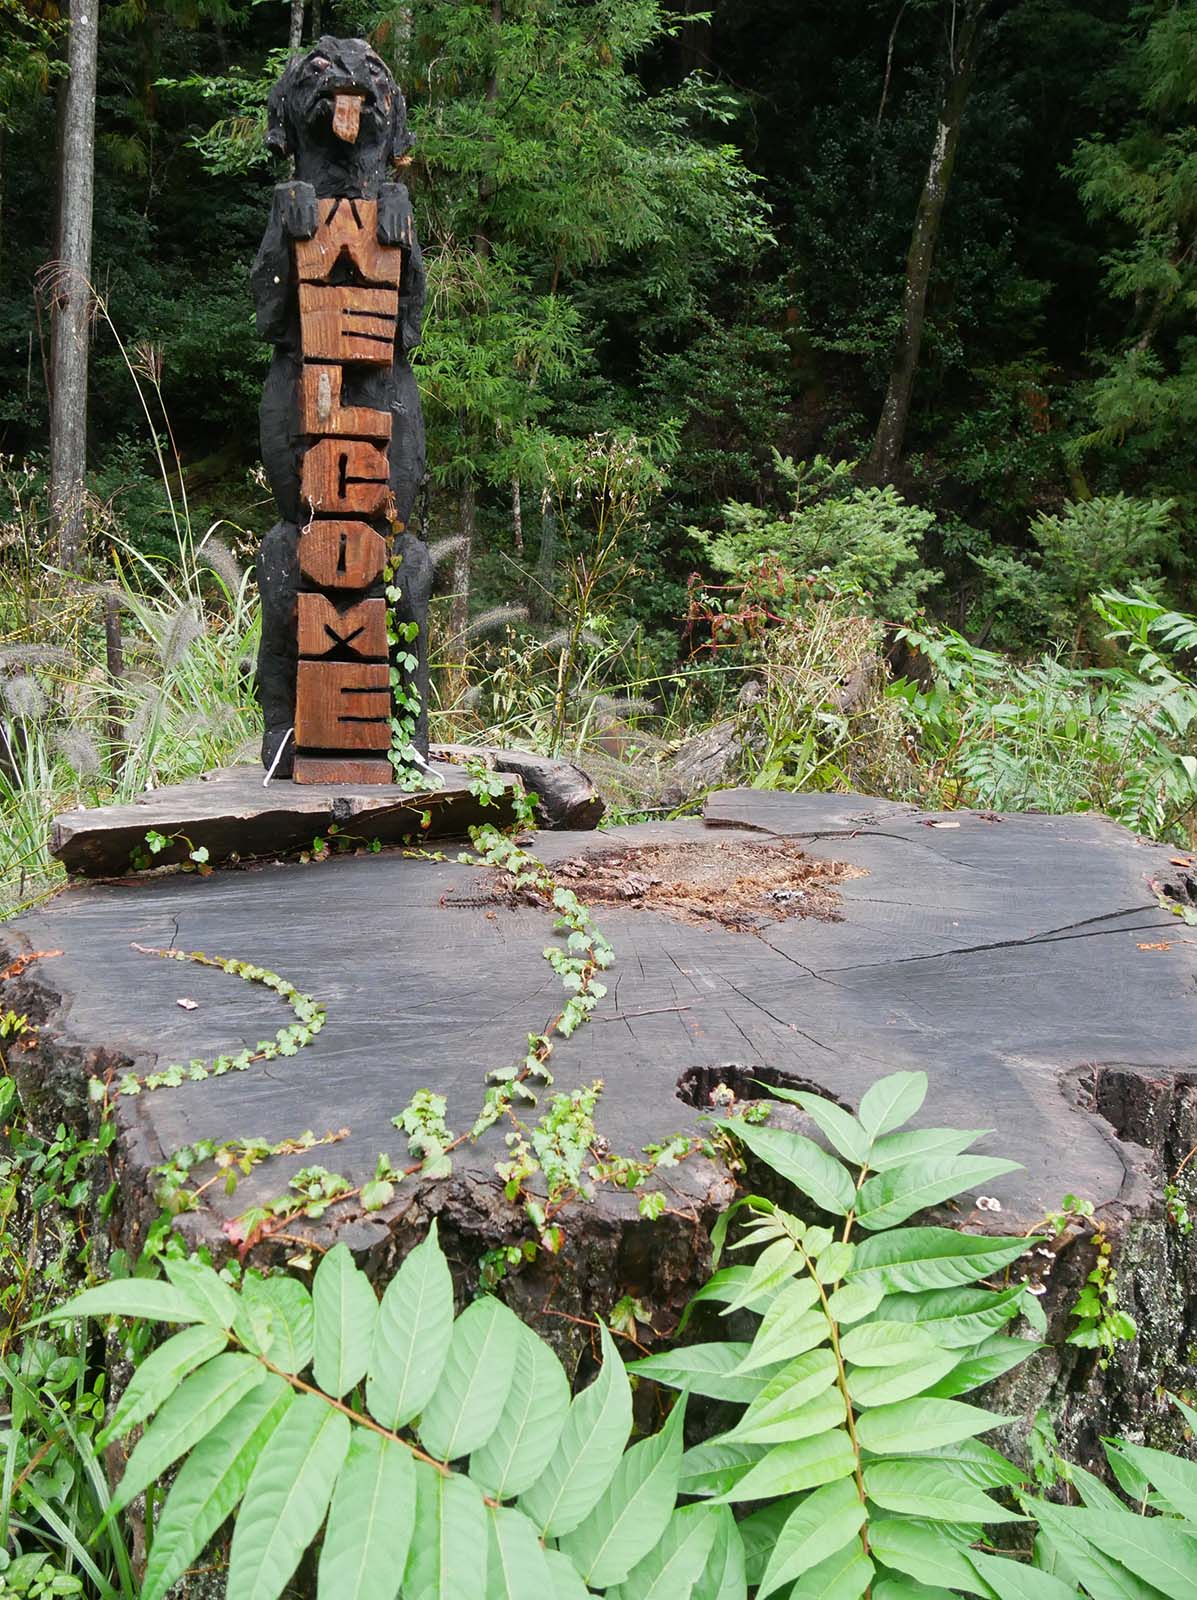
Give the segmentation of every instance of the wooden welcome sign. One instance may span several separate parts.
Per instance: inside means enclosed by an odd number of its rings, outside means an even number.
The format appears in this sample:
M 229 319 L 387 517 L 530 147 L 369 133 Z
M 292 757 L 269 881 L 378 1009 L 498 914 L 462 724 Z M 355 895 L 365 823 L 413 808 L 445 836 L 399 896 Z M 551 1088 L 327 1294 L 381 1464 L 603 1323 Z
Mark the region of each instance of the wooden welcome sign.
M 418 340 L 424 283 L 422 260 L 405 185 L 386 180 L 387 168 L 409 145 L 402 94 L 376 53 L 363 41 L 322 37 L 306 55 L 293 58 L 269 98 L 267 142 L 278 154 L 295 158 L 295 177 L 276 186 L 270 219 L 253 271 L 259 331 L 275 345 L 261 407 L 261 451 L 282 518 L 263 538 L 256 566 L 263 605 L 257 688 L 264 712 L 263 763 L 272 775 L 301 782 L 390 783 L 398 763 L 407 782 L 427 754 L 427 606 L 432 570 L 426 547 L 407 526 L 424 471 L 423 423 L 409 352 Z
M 295 241 L 302 357 L 301 422 L 307 441 L 301 465 L 301 499 L 308 519 L 300 534 L 294 780 L 300 782 L 343 781 L 390 782 L 391 693 L 385 597 L 364 594 L 382 578 L 392 506 L 388 454 L 392 420 L 390 412 L 341 404 L 346 370 L 359 365 L 392 366 L 403 251 L 377 239 L 377 201 L 336 197 L 318 202 L 318 229 L 311 239 Z M 353 282 L 330 281 L 348 265 Z

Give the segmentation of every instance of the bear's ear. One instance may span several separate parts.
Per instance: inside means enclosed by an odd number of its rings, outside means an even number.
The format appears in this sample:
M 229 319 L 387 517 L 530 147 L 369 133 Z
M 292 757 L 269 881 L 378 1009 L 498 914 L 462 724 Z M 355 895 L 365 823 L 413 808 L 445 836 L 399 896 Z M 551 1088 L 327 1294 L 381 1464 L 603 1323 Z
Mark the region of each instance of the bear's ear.
M 288 104 L 294 81 L 294 60 L 287 67 L 269 94 L 267 105 L 267 126 L 265 141 L 268 150 L 277 156 L 285 157 L 293 153 Z
M 397 162 L 401 160 L 413 146 L 415 141 L 414 136 L 407 127 L 406 103 L 402 92 L 396 83 L 392 91 L 391 131 L 389 152 L 391 160 Z

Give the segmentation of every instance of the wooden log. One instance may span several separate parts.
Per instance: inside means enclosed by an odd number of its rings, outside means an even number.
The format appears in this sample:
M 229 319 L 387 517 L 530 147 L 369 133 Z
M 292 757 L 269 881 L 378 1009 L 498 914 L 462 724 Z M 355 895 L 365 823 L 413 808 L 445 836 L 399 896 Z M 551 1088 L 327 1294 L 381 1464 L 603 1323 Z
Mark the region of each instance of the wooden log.
M 387 660 L 386 601 L 381 598 L 359 601 L 341 609 L 322 594 L 304 592 L 298 596 L 298 650 L 301 657 L 322 657 L 339 648 L 347 648 L 360 660 Z
M 434 746 L 434 758 L 458 763 L 481 758 L 496 771 L 518 776 L 528 792 L 536 796 L 538 814 L 541 824 L 553 829 L 591 829 L 597 827 L 604 813 L 605 804 L 594 783 L 583 769 L 568 761 L 524 751 L 450 744 Z
M 327 520 L 309 523 L 300 536 L 298 554 L 302 574 L 311 582 L 324 588 L 343 589 L 366 589 L 381 576 L 386 559 L 386 545 L 383 537 L 363 522 Z
M 390 502 L 387 452 L 367 441 L 324 438 L 305 451 L 302 465 L 301 496 L 314 512 L 334 516 L 345 514 L 368 516 L 384 514 Z
M 391 703 L 388 665 L 384 664 L 301 660 L 298 664 L 294 737 L 297 750 L 388 750 L 391 737 L 390 723 Z
M 354 437 L 389 441 L 392 429 L 392 417 L 390 412 L 367 407 L 342 406 L 341 402 L 342 380 L 342 366 L 311 363 L 304 366 L 302 374 L 300 420 L 301 432 L 318 436 Z
M 348 259 L 367 283 L 399 287 L 403 252 L 399 246 L 383 244 L 377 236 L 377 201 L 348 198 L 330 198 L 318 200 L 318 228 L 312 239 L 295 241 L 295 260 L 298 278 L 304 282 L 327 283 L 341 259 Z
M 394 358 L 394 345 L 398 311 L 398 296 L 395 291 L 351 285 L 336 286 L 301 283 L 299 289 L 302 352 L 307 360 L 368 363 L 390 366 Z
M 322 757 L 299 755 L 294 760 L 292 778 L 295 783 L 312 784 L 388 785 L 394 781 L 394 770 L 389 759 L 365 757 Z

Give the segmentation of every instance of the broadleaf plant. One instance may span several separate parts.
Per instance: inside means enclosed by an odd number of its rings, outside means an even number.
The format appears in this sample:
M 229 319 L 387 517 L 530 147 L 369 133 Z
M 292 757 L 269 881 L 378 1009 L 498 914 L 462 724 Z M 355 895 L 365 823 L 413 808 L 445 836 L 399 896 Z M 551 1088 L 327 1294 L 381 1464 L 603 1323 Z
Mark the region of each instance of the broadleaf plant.
M 1009 1500 L 1026 1475 L 980 1437 L 1009 1420 L 957 1399 L 1040 1348 L 1031 1340 L 995 1337 L 1026 1305 L 1022 1285 L 986 1286 L 1039 1241 L 1023 1237 L 981 1237 L 941 1227 L 904 1225 L 915 1213 L 1015 1169 L 1014 1162 L 966 1153 L 981 1133 L 942 1129 L 900 1131 L 921 1107 L 928 1086 L 924 1073 L 897 1073 L 871 1086 L 855 1115 L 807 1092 L 773 1091 L 803 1107 L 836 1153 L 797 1132 L 726 1117 L 716 1124 L 835 1223 L 808 1221 L 762 1195 L 748 1195 L 723 1214 L 712 1233 L 718 1267 L 733 1218 L 744 1225 L 731 1250 L 754 1250 L 752 1265 L 721 1266 L 695 1300 L 722 1303 L 721 1315 L 756 1318 L 754 1337 L 691 1345 L 633 1362 L 630 1370 L 669 1386 L 745 1407 L 734 1425 L 682 1456 L 681 1489 L 716 1506 L 739 1507 L 746 1580 L 758 1600 L 835 1596 L 835 1600 L 958 1592 L 990 1597 L 999 1592 L 975 1548 L 985 1525 L 1026 1520 Z M 1030 1570 L 1000 1562 L 1013 1575 Z
M 107 1513 L 113 1517 L 149 1486 L 175 1473 L 157 1520 L 139 1600 L 162 1600 L 230 1516 L 234 1519 L 226 1600 L 274 1600 L 285 1591 L 306 1550 L 320 1540 L 316 1595 L 326 1600 L 546 1600 L 599 1593 L 625 1600 L 745 1600 L 744 1556 L 735 1522 L 722 1506 L 702 1503 L 678 1509 L 684 1396 L 659 1433 L 627 1447 L 633 1420 L 629 1380 L 607 1329 L 599 1324 L 603 1361 L 596 1378 L 573 1399 L 560 1362 L 549 1346 L 494 1297 L 477 1299 L 455 1318 L 451 1276 L 434 1226 L 409 1254 L 380 1298 L 340 1243 L 321 1257 L 310 1292 L 293 1277 L 248 1277 L 237 1291 L 200 1260 L 168 1262 L 169 1282 L 121 1279 L 84 1291 L 43 1321 L 122 1314 L 179 1328 L 142 1365 L 111 1413 L 105 1437 L 114 1440 L 145 1424 Z M 714 1590 L 704 1581 L 712 1560 L 724 1576 Z

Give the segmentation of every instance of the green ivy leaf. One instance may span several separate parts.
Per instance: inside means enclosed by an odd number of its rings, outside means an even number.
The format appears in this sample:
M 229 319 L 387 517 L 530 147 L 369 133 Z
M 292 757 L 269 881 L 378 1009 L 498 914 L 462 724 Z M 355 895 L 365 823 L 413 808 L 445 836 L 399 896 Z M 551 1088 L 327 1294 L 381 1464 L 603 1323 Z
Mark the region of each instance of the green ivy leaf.
M 312 1283 L 314 1380 L 325 1393 L 340 1399 L 360 1381 L 367 1369 L 378 1308 L 376 1297 L 367 1277 L 357 1269 L 345 1244 L 338 1243 L 322 1257 Z
M 361 1426 L 353 1427 L 348 1453 L 336 1481 L 319 1559 L 318 1594 L 338 1600 L 396 1600 L 408 1555 L 415 1518 L 416 1478 L 411 1451 Z
M 471 1302 L 453 1325 L 447 1358 L 438 1385 L 419 1415 L 420 1441 L 430 1453 L 445 1461 L 456 1459 L 485 1444 L 495 1429 L 510 1391 L 520 1341 L 518 1320 L 507 1306 L 491 1295 Z
M 378 1309 L 366 1383 L 367 1404 L 374 1419 L 386 1428 L 395 1429 L 419 1414 L 436 1388 L 447 1357 L 453 1321 L 453 1287 L 448 1265 L 440 1248 L 435 1220 L 425 1240 L 410 1252 L 387 1287 Z
M 297 1397 L 271 1435 L 253 1469 L 233 1529 L 226 1600 L 277 1600 L 323 1521 L 333 1488 L 349 1447 L 351 1426 L 347 1418 L 316 1396 L 304 1394 Z
M 156 1524 L 141 1591 L 141 1600 L 161 1600 L 191 1565 L 240 1502 L 257 1459 L 293 1401 L 294 1393 L 280 1376 L 269 1374 L 248 1392 L 194 1448 L 178 1472 Z

